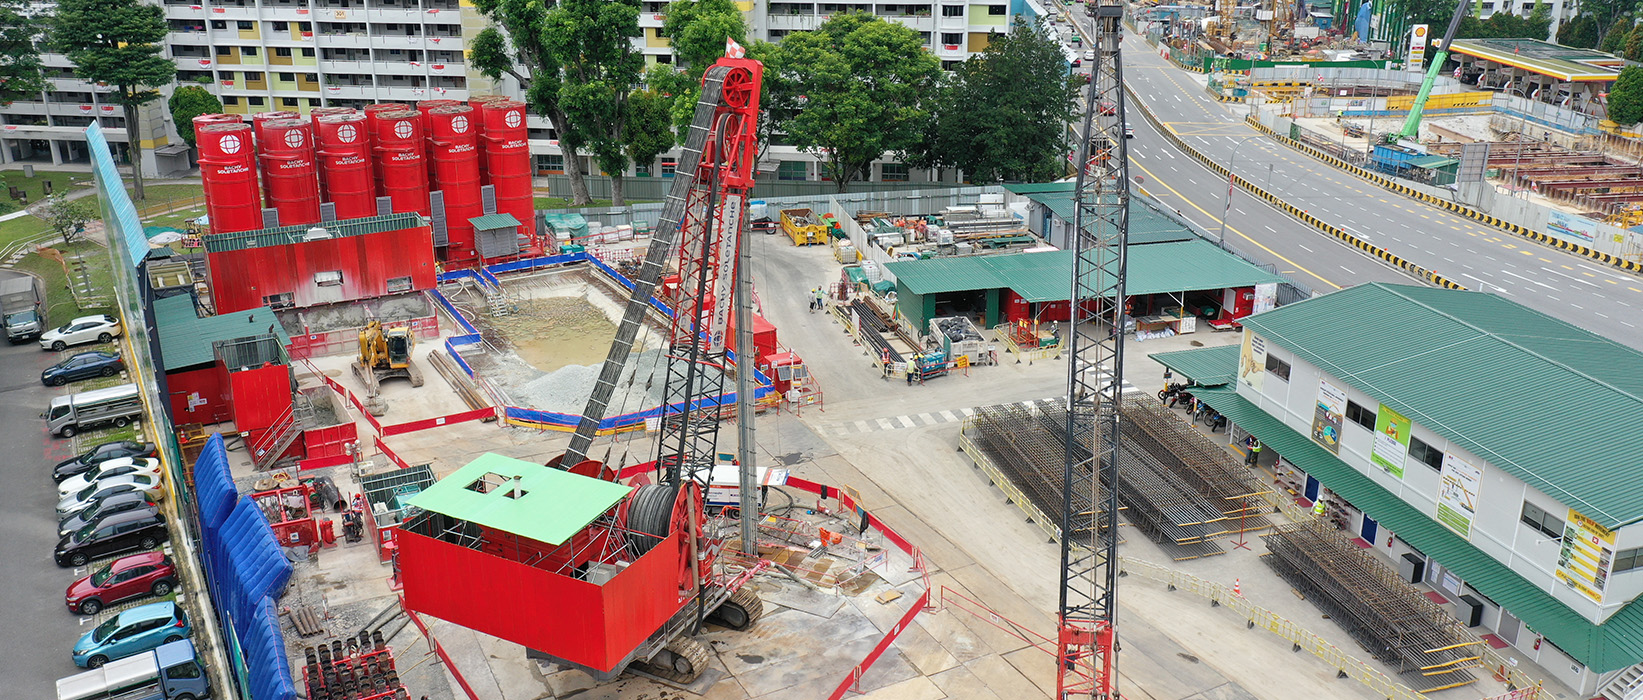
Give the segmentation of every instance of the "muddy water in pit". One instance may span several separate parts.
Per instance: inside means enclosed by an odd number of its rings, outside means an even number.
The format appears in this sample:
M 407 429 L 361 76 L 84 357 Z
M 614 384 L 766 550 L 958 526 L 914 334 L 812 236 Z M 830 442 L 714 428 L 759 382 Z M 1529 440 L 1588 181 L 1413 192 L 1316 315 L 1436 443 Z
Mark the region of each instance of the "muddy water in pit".
M 517 312 L 508 316 L 492 319 L 491 323 L 500 329 L 516 354 L 535 369 L 546 372 L 552 372 L 568 365 L 592 365 L 605 359 L 616 328 L 601 311 L 580 297 L 550 297 L 519 301 Z

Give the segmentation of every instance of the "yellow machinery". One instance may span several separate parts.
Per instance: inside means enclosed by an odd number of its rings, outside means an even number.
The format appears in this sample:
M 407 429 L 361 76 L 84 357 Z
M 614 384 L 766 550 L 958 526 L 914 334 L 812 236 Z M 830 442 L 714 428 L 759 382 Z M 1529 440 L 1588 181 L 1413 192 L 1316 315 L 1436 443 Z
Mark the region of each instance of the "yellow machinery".
M 415 338 L 411 328 L 404 326 L 383 327 L 382 322 L 372 319 L 359 335 L 360 358 L 352 365 L 355 376 L 367 388 L 367 409 L 374 415 L 383 415 L 388 407 L 379 397 L 381 380 L 401 377 L 409 379 L 413 387 L 420 387 L 423 383 L 423 377 L 412 356 L 415 345 Z

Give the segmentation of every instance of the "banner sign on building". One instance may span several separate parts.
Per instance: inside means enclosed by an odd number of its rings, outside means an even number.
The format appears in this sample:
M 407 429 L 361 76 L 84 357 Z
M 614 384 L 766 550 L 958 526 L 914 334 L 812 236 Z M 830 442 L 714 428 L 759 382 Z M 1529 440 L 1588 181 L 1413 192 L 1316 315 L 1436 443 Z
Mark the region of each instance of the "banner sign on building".
M 1567 213 L 1553 209 L 1549 211 L 1547 226 L 1547 233 L 1551 236 L 1587 242 L 1592 242 L 1596 239 L 1598 222 L 1580 215 Z
M 1417 24 L 1412 26 L 1405 66 L 1405 70 L 1420 70 L 1423 65 L 1429 38 L 1429 26 L 1425 24 Z
M 1272 310 L 1276 307 L 1277 283 L 1254 284 L 1254 296 L 1251 314 L 1257 314 Z
M 1382 403 L 1377 413 L 1371 457 L 1371 462 L 1399 479 L 1403 479 L 1405 459 L 1409 448 L 1411 432 L 1411 420 Z
M 1335 454 L 1339 454 L 1339 444 L 1347 399 L 1347 393 L 1327 380 L 1320 380 L 1312 431 L 1312 439 Z
M 1245 329 L 1240 356 L 1238 375 L 1238 381 L 1240 385 L 1248 386 L 1258 393 L 1263 390 L 1266 360 L 1265 343 L 1264 339 Z
M 1566 521 L 1558 565 L 1555 574 L 1558 580 L 1595 602 L 1601 604 L 1605 594 L 1607 581 L 1611 572 L 1616 549 L 1616 536 L 1612 531 L 1586 517 L 1571 508 Z
M 1471 526 L 1476 515 L 1482 473 L 1480 469 L 1446 451 L 1443 458 L 1437 497 L 1436 519 L 1443 524 L 1462 536 L 1469 539 Z

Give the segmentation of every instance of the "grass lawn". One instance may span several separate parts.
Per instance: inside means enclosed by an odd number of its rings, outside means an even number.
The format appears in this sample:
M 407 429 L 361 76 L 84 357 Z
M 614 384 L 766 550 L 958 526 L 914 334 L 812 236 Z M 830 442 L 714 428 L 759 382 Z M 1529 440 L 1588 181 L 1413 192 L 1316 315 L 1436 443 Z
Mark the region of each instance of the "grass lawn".
M 48 172 L 37 169 L 34 177 L 25 177 L 21 169 L 0 171 L 0 196 L 5 196 L 7 202 L 16 205 L 20 204 L 9 199 L 9 187 L 16 186 L 22 188 L 27 195 L 29 204 L 37 202 L 44 196 L 44 182 L 50 182 L 54 193 L 65 193 L 82 186 L 89 186 L 93 180 L 89 173 L 67 172 Z
M 203 216 L 206 212 L 205 206 L 203 204 L 142 218 L 142 223 L 146 226 L 154 226 L 169 227 L 186 231 L 189 225 L 186 221 Z
M 113 296 L 113 283 L 109 250 L 100 245 L 83 241 L 65 245 L 59 244 L 52 247 L 60 251 L 73 270 L 76 255 L 82 256 L 85 267 L 85 276 L 89 277 L 93 295 L 106 299 L 106 305 L 80 309 L 69 290 L 70 279 L 65 275 L 64 267 L 58 261 L 40 253 L 32 253 L 17 263 L 17 269 L 32 273 L 42 278 L 47 295 L 47 322 L 55 326 L 73 317 L 112 312 Z M 73 282 L 77 287 L 82 284 L 82 274 L 75 270 Z
M 34 216 L 25 216 L 0 222 L 0 250 L 19 240 L 36 236 L 48 232 L 49 228 L 46 222 Z
M 128 186 L 128 193 L 133 197 L 133 202 L 139 209 L 156 208 L 172 202 L 180 203 L 190 199 L 201 199 L 203 195 L 203 185 L 196 183 L 188 184 L 149 184 L 145 186 L 146 199 L 138 200 Z

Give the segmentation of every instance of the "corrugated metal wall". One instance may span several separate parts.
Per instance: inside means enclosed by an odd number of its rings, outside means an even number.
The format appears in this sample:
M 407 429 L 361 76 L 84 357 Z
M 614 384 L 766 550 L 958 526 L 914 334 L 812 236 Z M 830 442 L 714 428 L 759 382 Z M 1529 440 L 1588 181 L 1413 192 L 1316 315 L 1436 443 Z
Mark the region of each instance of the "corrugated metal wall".
M 218 314 L 265 306 L 265 296 L 290 293 L 297 308 L 383 296 L 388 294 L 387 280 L 410 276 L 412 289 L 394 292 L 433 289 L 436 275 L 431 229 L 425 226 L 362 235 L 207 254 L 207 269 Z M 316 283 L 317 273 L 341 272 L 341 285 L 323 286 Z

